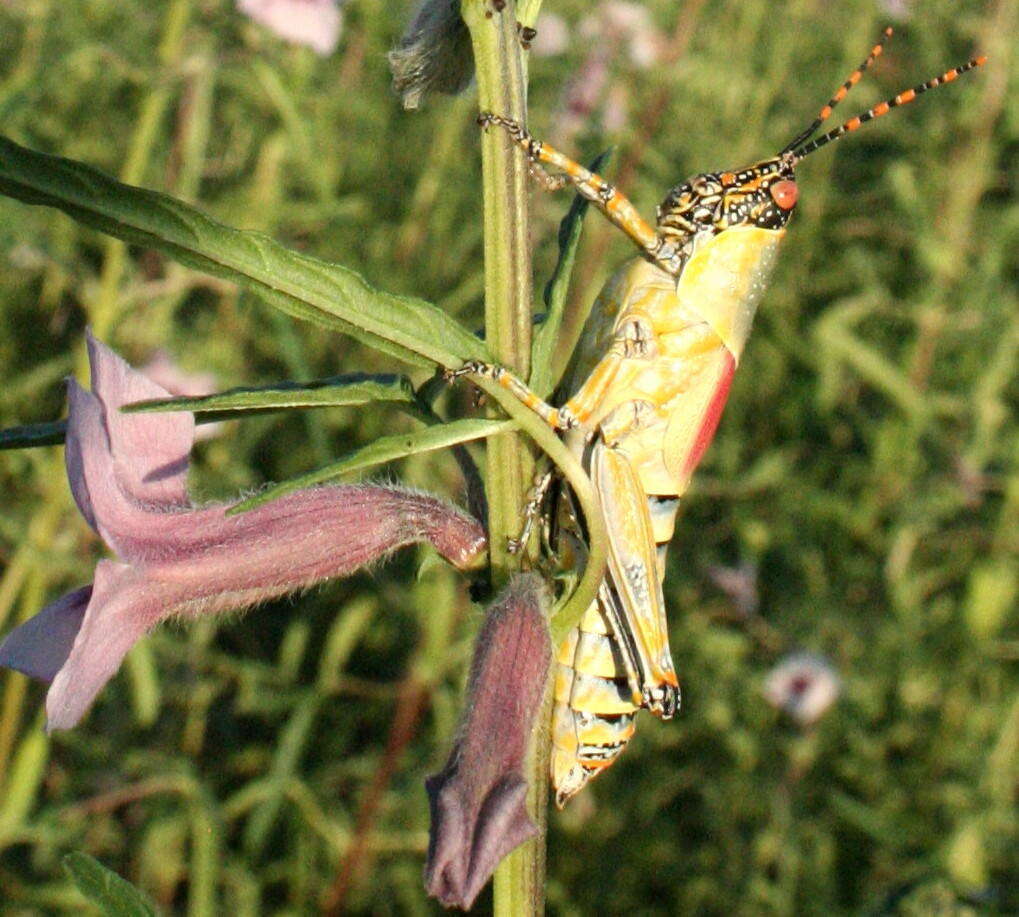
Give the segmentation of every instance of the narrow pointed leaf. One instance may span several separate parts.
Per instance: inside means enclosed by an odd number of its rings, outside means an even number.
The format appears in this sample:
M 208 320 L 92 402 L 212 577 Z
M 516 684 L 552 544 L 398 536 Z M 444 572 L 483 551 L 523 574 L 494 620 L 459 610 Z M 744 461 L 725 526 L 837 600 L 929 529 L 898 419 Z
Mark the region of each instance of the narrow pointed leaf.
M 126 185 L 85 164 L 24 148 L 0 136 L 0 193 L 28 203 L 56 207 L 80 222 L 128 242 L 155 249 L 185 265 L 234 282 L 288 314 L 352 336 L 373 347 L 412 364 L 457 367 L 467 358 L 486 358 L 486 348 L 473 334 L 432 304 L 416 298 L 394 295 L 375 289 L 354 271 L 292 251 L 262 234 L 234 229 L 215 221 L 197 209 L 166 195 Z
M 136 402 L 123 408 L 129 413 L 188 411 L 198 414 L 213 412 L 228 414 L 232 412 L 271 411 L 296 408 L 350 406 L 378 402 L 413 403 L 415 399 L 413 386 L 407 376 L 387 374 L 372 375 L 362 374 L 350 374 L 302 383 L 283 383 L 271 386 L 251 388 L 240 387 L 211 395 L 152 400 Z
M 228 418 L 233 412 L 265 413 L 296 408 L 350 406 L 378 402 L 389 402 L 411 407 L 413 414 L 416 403 L 412 384 L 406 376 L 391 374 L 348 374 L 305 383 L 285 383 L 267 387 L 251 388 L 238 388 L 208 396 L 183 397 L 136 402 L 122 408 L 129 413 L 188 411 L 197 414 L 196 423 L 209 423 Z M 0 430 L 0 450 L 63 444 L 66 431 L 66 420 L 59 420 L 37 424 L 18 426 Z
M 437 450 L 470 441 L 512 431 L 516 425 L 512 420 L 480 419 L 471 418 L 428 427 L 413 433 L 383 437 L 329 465 L 293 479 L 277 484 L 234 506 L 228 511 L 229 515 L 248 511 L 292 492 L 331 480 L 343 475 L 359 471 L 418 453 Z
M 557 381 L 553 376 L 553 360 L 559 347 L 559 336 L 566 300 L 583 226 L 583 219 L 590 202 L 577 194 L 558 230 L 559 258 L 544 291 L 544 300 L 547 310 L 545 319 L 535 332 L 531 357 L 532 372 L 531 385 L 534 391 L 542 397 L 549 395 Z M 590 171 L 597 173 L 612 154 L 612 149 L 600 153 L 589 166 Z
M 64 444 L 66 434 L 66 419 L 35 424 L 12 427 L 0 430 L 0 450 L 29 448 Z M 210 413 L 196 418 L 196 424 L 214 423 L 224 418 L 216 414 Z
M 110 917 L 156 917 L 156 910 L 137 888 L 90 856 L 79 851 L 63 856 L 62 864 L 79 891 L 104 914 Z
M 66 420 L 59 420 L 50 422 L 29 425 L 17 426 L 0 430 L 0 450 L 26 448 L 62 444 L 66 433 Z

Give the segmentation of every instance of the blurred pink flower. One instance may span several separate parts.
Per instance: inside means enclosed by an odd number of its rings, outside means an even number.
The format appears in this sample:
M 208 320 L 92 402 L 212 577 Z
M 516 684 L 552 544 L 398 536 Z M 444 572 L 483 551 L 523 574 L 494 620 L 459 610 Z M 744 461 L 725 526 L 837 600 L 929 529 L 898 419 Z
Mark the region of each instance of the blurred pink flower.
M 542 12 L 539 17 L 535 26 L 536 34 L 531 43 L 531 49 L 533 54 L 540 57 L 553 56 L 563 53 L 568 47 L 570 39 L 570 29 L 563 18 L 554 13 Z
M 587 56 L 565 88 L 562 106 L 564 111 L 557 120 L 556 141 L 567 144 L 589 121 L 592 114 L 601 109 L 602 130 L 615 134 L 625 128 L 630 116 L 630 89 L 625 80 L 610 81 L 614 62 L 624 51 L 632 68 L 649 69 L 661 59 L 667 44 L 665 36 L 658 30 L 645 6 L 624 0 L 604 0 L 583 17 L 576 28 L 576 33 L 587 49 Z
M 610 86 L 604 97 L 602 116 L 602 128 L 609 133 L 621 132 L 626 126 L 629 120 L 630 109 L 628 88 L 618 83 Z
M 68 594 L 13 631 L 0 646 L 0 664 L 52 682 L 47 698 L 48 730 L 71 728 L 79 721 L 134 643 L 158 622 L 175 615 L 195 616 L 248 606 L 351 572 L 406 544 L 428 539 L 449 562 L 464 567 L 486 544 L 480 523 L 437 498 L 392 487 L 364 485 L 315 487 L 295 492 L 246 513 L 227 517 L 225 505 L 194 506 L 187 497 L 186 480 L 195 424 L 191 413 L 124 414 L 119 407 L 135 401 L 168 397 L 166 391 L 133 369 L 106 346 L 88 336 L 93 391 L 89 393 L 70 380 L 65 459 L 71 491 L 81 513 L 119 558 L 97 562 L 94 584 Z
M 256 22 L 264 26 L 284 40 L 309 47 L 322 56 L 331 54 L 337 46 L 342 26 L 342 13 L 336 0 L 237 0 L 238 8 Z
M 756 564 L 749 562 L 743 562 L 733 567 L 714 565 L 708 568 L 707 573 L 716 586 L 726 594 L 740 613 L 747 618 L 757 614 L 760 604 L 758 585 L 758 570 Z
M 525 809 L 528 785 L 523 766 L 544 692 L 552 648 L 544 610 L 546 602 L 543 582 L 535 573 L 516 576 L 489 610 L 475 644 L 464 714 L 452 752 L 444 770 L 425 781 L 431 804 L 432 823 L 425 875 L 426 890 L 445 906 L 469 909 L 503 857 L 538 831 Z
M 911 0 L 879 0 L 877 5 L 881 8 L 882 13 L 900 22 L 905 22 L 912 18 L 912 4 Z
M 632 64 L 639 69 L 647 69 L 657 62 L 665 46 L 665 37 L 655 26 L 649 11 L 645 5 L 624 0 L 607 0 L 593 9 L 579 24 L 578 31 L 581 36 L 590 41 L 598 41 L 610 45 L 624 45 Z
M 831 665 L 822 657 L 806 653 L 795 653 L 786 657 L 771 670 L 765 681 L 764 694 L 769 703 L 788 714 L 801 726 L 806 727 L 814 724 L 827 712 L 837 699 L 841 690 L 840 680 Z

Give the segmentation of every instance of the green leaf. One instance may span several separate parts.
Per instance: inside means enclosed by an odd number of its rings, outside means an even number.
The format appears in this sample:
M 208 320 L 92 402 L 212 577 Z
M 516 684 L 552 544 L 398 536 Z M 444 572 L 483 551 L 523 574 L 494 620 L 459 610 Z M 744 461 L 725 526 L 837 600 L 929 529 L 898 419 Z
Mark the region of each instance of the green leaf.
M 406 376 L 391 374 L 346 374 L 305 383 L 282 383 L 272 386 L 252 388 L 238 388 L 211 395 L 148 400 L 127 405 L 122 410 L 129 413 L 188 411 L 197 414 L 196 423 L 203 424 L 229 418 L 235 412 L 264 413 L 299 408 L 341 406 L 350 406 L 378 402 L 396 403 L 415 416 L 422 416 L 410 381 Z M 0 429 L 0 450 L 63 444 L 66 432 L 66 420 Z
M 544 300 L 547 310 L 545 320 L 535 332 L 531 355 L 532 373 L 530 383 L 532 389 L 541 397 L 548 397 L 557 381 L 553 376 L 553 360 L 558 347 L 558 338 L 563 319 L 564 308 L 583 226 L 583 219 L 590 202 L 578 194 L 560 224 L 558 233 L 559 257 L 555 268 L 544 290 Z M 589 166 L 589 171 L 598 172 L 613 152 L 609 149 L 598 155 Z
M 111 917 L 156 917 L 157 912 L 138 889 L 89 855 L 79 852 L 75 852 L 62 857 L 62 864 L 80 892 L 106 915 Z
M 375 289 L 354 271 L 289 250 L 263 234 L 228 228 L 190 206 L 166 195 L 126 185 L 82 163 L 30 150 L 0 136 L 0 193 L 28 203 L 56 207 L 79 221 L 128 242 L 155 249 L 185 265 L 234 282 L 288 314 L 352 336 L 369 345 L 412 364 L 457 367 L 467 358 L 487 359 L 487 349 L 473 334 L 433 305 L 417 298 L 394 295 Z
M 347 374 L 304 383 L 284 383 L 261 387 L 240 387 L 212 395 L 148 400 L 126 405 L 123 410 L 129 413 L 188 411 L 198 414 L 209 412 L 223 413 L 256 411 L 260 412 L 313 407 L 353 406 L 376 402 L 415 403 L 414 387 L 406 376 L 391 374 Z
M 248 511 L 297 490 L 325 482 L 343 475 L 359 471 L 418 453 L 451 447 L 461 443 L 512 431 L 517 426 L 513 420 L 481 419 L 463 419 L 444 424 L 437 424 L 413 433 L 382 437 L 325 467 L 273 486 L 234 506 L 228 511 L 229 515 Z

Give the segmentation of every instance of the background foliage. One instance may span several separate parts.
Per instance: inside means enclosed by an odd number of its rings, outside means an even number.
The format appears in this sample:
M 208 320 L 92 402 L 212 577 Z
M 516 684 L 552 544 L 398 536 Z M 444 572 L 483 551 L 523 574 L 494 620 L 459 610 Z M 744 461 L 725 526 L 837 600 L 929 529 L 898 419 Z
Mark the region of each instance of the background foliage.
M 800 169 L 801 203 L 717 437 L 684 505 L 665 583 L 685 709 L 671 724 L 646 719 L 618 764 L 551 822 L 549 907 L 563 913 L 1007 911 L 1019 910 L 1019 634 L 1014 610 L 1019 589 L 1019 331 L 1015 5 L 1007 1 L 923 4 L 648 0 L 664 42 L 652 67 L 640 67 L 613 36 L 573 37 L 559 54 L 532 58 L 531 128 L 585 159 L 617 143 L 611 171 L 646 212 L 687 173 L 749 162 L 778 148 L 806 122 L 890 19 L 900 32 L 847 109 L 853 112 L 984 50 L 988 67 L 813 158 Z M 430 913 L 420 881 L 428 818 L 422 782 L 445 758 L 477 614 L 457 578 L 406 553 L 381 570 L 228 620 L 160 631 L 137 649 L 81 728 L 46 739 L 41 730 L 41 688 L 14 674 L 0 678 L 0 883 L 7 913 L 78 911 L 82 900 L 59 865 L 62 854 L 82 849 L 140 885 L 165 912 L 304 913 L 340 899 L 352 913 Z M 340 49 L 327 59 L 282 44 L 237 14 L 228 0 L 5 0 L 0 3 L 0 122 L 12 139 L 195 201 L 219 218 L 357 269 L 378 286 L 428 298 L 475 327 L 482 285 L 477 153 L 471 94 L 405 114 L 389 91 L 385 58 L 407 15 L 378 0 L 350 2 Z M 86 323 L 137 364 L 164 347 L 188 369 L 214 372 L 221 387 L 399 367 L 352 343 L 272 314 L 230 287 L 77 227 L 60 214 L 0 200 L 0 425 L 52 420 L 63 410 L 62 377 L 79 367 Z M 0 455 L 0 630 L 87 578 L 100 546 L 71 508 L 57 448 Z M 218 499 L 305 471 L 407 421 L 396 413 L 331 410 L 234 422 L 198 449 L 193 488 Z M 802 731 L 763 702 L 762 679 L 783 653 L 801 647 L 826 655 L 843 680 L 842 699 L 817 726 Z M 572 295 L 589 299 L 628 249 L 590 215 Z M 417 485 L 462 496 L 462 483 L 449 456 L 420 456 L 392 472 Z M 533 239 L 539 285 L 555 260 L 554 228 L 569 198 L 536 200 Z M 578 118 L 569 86 L 599 53 L 609 70 L 604 100 Z M 756 611 L 713 585 L 713 568 L 756 568 Z M 593 5 L 571 0 L 545 5 L 573 28 Z

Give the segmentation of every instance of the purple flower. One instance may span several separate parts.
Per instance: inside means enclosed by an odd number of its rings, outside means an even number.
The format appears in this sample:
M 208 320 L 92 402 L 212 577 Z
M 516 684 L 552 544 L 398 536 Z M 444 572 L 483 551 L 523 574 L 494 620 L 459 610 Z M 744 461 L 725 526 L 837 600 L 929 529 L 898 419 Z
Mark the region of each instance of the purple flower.
M 255 21 L 269 29 L 282 39 L 309 47 L 322 56 L 331 54 L 337 46 L 342 25 L 342 13 L 336 0 L 237 0 L 238 8 Z
M 189 617 L 247 606 L 349 573 L 403 545 L 428 539 L 449 562 L 464 567 L 486 544 L 480 523 L 437 498 L 392 487 L 365 485 L 315 487 L 295 492 L 244 514 L 226 516 L 227 505 L 194 506 L 187 496 L 186 479 L 195 421 L 191 413 L 124 414 L 118 409 L 129 402 L 167 397 L 169 393 L 134 370 L 107 347 L 88 336 L 93 392 L 87 392 L 71 379 L 65 457 L 70 486 L 81 513 L 119 558 L 97 563 L 94 584 L 68 594 L 13 631 L 0 646 L 0 664 L 52 682 L 47 698 L 48 730 L 71 728 L 79 721 L 133 644 L 158 622 L 175 615 Z
M 527 781 L 522 769 L 544 693 L 552 648 L 544 611 L 546 600 L 542 581 L 535 573 L 516 576 L 488 612 L 477 640 L 468 685 L 465 711 L 452 752 L 444 770 L 426 781 L 432 818 L 425 882 L 427 891 L 445 906 L 469 909 L 502 858 L 538 831 L 526 810 Z
M 785 711 L 802 727 L 810 726 L 817 722 L 837 700 L 841 689 L 840 680 L 830 664 L 822 657 L 807 653 L 795 653 L 786 657 L 775 666 L 767 676 L 764 687 L 765 698 L 776 708 Z

